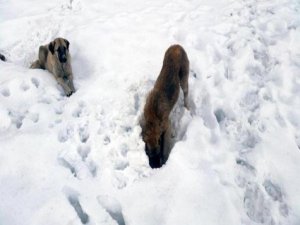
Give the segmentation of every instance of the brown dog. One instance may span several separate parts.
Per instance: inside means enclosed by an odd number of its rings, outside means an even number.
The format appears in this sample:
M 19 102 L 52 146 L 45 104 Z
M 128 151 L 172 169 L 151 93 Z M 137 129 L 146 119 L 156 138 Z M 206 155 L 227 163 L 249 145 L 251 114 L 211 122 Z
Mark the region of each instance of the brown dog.
M 141 122 L 142 132 L 142 137 L 145 144 L 145 151 L 149 158 L 149 163 L 152 168 L 159 168 L 166 162 L 169 155 L 170 150 L 168 145 L 170 136 L 170 126 L 169 115 L 178 99 L 180 91 L 180 85 L 184 94 L 184 105 L 188 110 L 188 85 L 189 61 L 186 53 L 180 45 L 174 45 L 169 47 L 165 54 L 162 68 L 154 86 L 154 87 L 148 95 L 144 109 L 144 114 Z
M 56 38 L 55 40 L 46 45 L 40 46 L 39 51 L 39 59 L 32 63 L 31 68 L 36 68 L 47 69 L 51 73 L 52 73 L 57 81 L 62 87 L 66 95 L 69 96 L 76 91 L 73 84 L 73 77 L 71 65 L 71 58 L 69 52 L 69 41 L 65 39 L 61 38 Z

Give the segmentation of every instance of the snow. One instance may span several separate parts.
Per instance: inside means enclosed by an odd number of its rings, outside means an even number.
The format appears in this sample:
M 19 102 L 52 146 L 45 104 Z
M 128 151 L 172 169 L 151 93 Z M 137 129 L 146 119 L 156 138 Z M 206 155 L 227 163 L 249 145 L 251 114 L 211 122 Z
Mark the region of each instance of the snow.
M 242 225 L 300 225 L 300 181 L 298 173 L 300 169 L 300 41 L 300 3 L 293 0 L 271 1 L 246 0 L 242 1 L 224 0 L 127 1 L 113 0 L 108 1 L 58 0 L 48 1 L 34 0 L 12 1 L 0 0 L 0 52 L 6 56 L 7 62 L 0 61 L 0 224 L 11 225 L 19 224 L 28 225 L 49 224 L 65 225 L 94 224 L 113 225 L 167 225 L 171 224 Z M 147 95 L 160 71 L 165 50 L 173 43 L 179 43 L 186 49 L 190 62 L 189 92 L 190 112 L 184 108 L 182 94 L 171 115 L 175 144 L 168 161 L 162 168 L 153 170 L 149 167 L 140 133 L 139 121 Z M 29 69 L 30 63 L 36 59 L 39 46 L 48 43 L 56 37 L 63 37 L 69 40 L 76 93 L 69 98 L 63 95 L 63 91 L 47 71 Z

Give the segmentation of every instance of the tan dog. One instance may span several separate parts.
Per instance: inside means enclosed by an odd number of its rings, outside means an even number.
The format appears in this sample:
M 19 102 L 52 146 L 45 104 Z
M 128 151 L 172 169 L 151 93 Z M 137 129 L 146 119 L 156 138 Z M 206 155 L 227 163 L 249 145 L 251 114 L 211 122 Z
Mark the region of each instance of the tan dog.
M 30 68 L 36 68 L 47 69 L 51 73 L 52 73 L 57 81 L 62 87 L 66 95 L 69 96 L 76 91 L 73 84 L 73 77 L 71 65 L 71 58 L 69 52 L 69 41 L 65 39 L 61 38 L 56 38 L 55 40 L 44 46 L 40 46 L 39 51 L 39 58 L 32 64 Z
M 180 85 L 184 94 L 184 105 L 188 110 L 188 85 L 189 63 L 186 52 L 184 50 L 180 45 L 174 45 L 169 47 L 165 54 L 162 68 L 160 73 L 153 88 L 147 97 L 143 117 L 141 122 L 142 132 L 142 137 L 145 144 L 145 151 L 149 158 L 149 163 L 152 168 L 157 168 L 162 166 L 166 162 L 170 152 L 170 146 L 168 146 L 170 135 L 170 126 L 169 115 L 178 99 L 180 91 Z

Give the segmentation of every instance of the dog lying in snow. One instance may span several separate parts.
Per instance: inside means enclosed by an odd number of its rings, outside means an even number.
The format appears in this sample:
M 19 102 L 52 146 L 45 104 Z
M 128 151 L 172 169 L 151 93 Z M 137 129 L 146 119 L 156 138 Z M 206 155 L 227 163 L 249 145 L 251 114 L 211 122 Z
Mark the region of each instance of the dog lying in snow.
M 69 96 L 76 91 L 73 84 L 73 77 L 71 65 L 71 58 L 69 52 L 69 41 L 65 39 L 61 38 L 56 38 L 55 40 L 46 45 L 40 46 L 39 49 L 38 60 L 32 63 L 31 68 L 36 68 L 47 69 L 51 73 L 52 73 L 57 81 L 62 87 L 66 95 Z
M 147 97 L 143 116 L 140 122 L 142 130 L 142 137 L 145 144 L 145 150 L 149 159 L 149 163 L 152 168 L 159 168 L 166 162 L 170 152 L 170 126 L 169 115 L 178 99 L 180 91 L 180 85 L 184 95 L 184 105 L 188 110 L 188 85 L 189 61 L 185 50 L 179 45 L 173 45 L 168 48 L 165 54 L 162 68 L 153 88 Z

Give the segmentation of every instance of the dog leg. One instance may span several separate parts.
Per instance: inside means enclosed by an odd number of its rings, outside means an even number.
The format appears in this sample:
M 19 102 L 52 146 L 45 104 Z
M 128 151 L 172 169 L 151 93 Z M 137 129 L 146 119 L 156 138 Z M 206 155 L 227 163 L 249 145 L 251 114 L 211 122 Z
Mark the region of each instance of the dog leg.
M 49 52 L 47 48 L 48 47 L 42 46 L 40 46 L 39 49 L 39 56 L 40 68 L 45 69 L 45 65 L 47 60 L 48 52 Z
M 183 91 L 184 97 L 184 105 L 189 111 L 188 94 L 188 85 L 189 69 L 189 62 L 186 60 L 183 64 L 182 68 L 181 68 L 179 76 L 180 78 L 180 85 Z
M 44 67 L 47 58 L 48 50 L 45 46 L 40 46 L 39 48 L 39 52 L 38 57 L 39 59 L 32 63 L 30 67 L 32 69 L 45 69 L 45 65 Z
M 74 84 L 73 83 L 73 79 L 71 79 L 73 78 L 69 79 L 69 86 L 73 93 L 75 92 Z
M 37 60 L 33 62 L 30 67 L 32 69 L 41 69 L 42 68 L 40 64 L 39 60 Z
M 162 154 L 162 158 L 163 164 L 165 164 L 169 157 L 171 150 L 173 146 L 172 139 L 172 134 L 170 121 L 169 120 L 169 125 L 163 134 L 163 143 Z
M 71 89 L 68 85 L 63 78 L 59 77 L 56 78 L 57 81 L 62 87 L 66 95 L 67 97 L 68 95 L 68 97 L 72 95 L 73 91 Z

